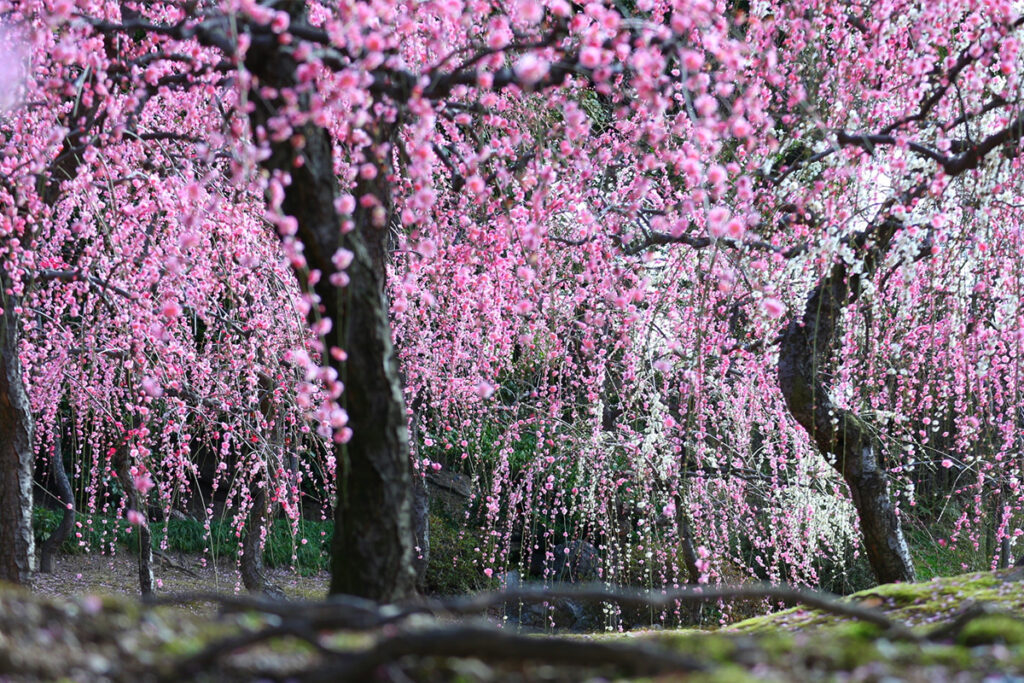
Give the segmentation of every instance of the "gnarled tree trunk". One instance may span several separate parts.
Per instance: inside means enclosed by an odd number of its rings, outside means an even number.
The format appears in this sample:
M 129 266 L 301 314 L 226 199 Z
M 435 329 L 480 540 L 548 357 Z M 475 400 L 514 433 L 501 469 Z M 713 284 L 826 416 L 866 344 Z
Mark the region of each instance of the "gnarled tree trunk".
M 890 494 L 889 478 L 881 460 L 881 442 L 870 426 L 851 412 L 832 404 L 825 379 L 825 372 L 832 354 L 838 323 L 843 309 L 859 297 L 861 279 L 872 275 L 901 224 L 894 219 L 887 219 L 874 228 L 862 233 L 856 241 L 863 254 L 863 268 L 860 274 L 851 272 L 843 262 L 839 261 L 811 292 L 801 317 L 792 319 L 782 335 L 778 371 L 779 384 L 791 414 L 803 426 L 849 487 L 852 500 L 859 516 L 862 536 L 868 558 L 877 579 L 883 583 L 915 580 L 914 570 L 899 518 Z
M 353 193 L 357 200 L 369 195 L 377 199 L 374 207 L 358 202 L 353 215 L 354 229 L 343 235 L 335 200 L 339 195 L 331 138 L 326 130 L 308 122 L 294 132 L 302 136 L 304 146 L 297 150 L 290 140 L 270 144 L 271 155 L 262 162 L 266 170 L 287 172 L 291 177 L 280 210 L 295 218 L 309 269 L 319 270 L 320 278 L 314 287 L 324 316 L 332 319 L 333 327 L 324 335 L 325 359 L 335 369 L 346 387 L 340 401 L 348 413 L 352 439 L 339 447 L 335 528 L 332 549 L 330 592 L 357 595 L 380 601 L 395 600 L 415 592 L 415 572 L 413 568 L 412 485 L 407 424 L 385 293 L 387 230 L 391 211 L 390 159 L 373 159 L 379 170 L 375 178 L 361 181 Z M 252 126 L 266 128 L 267 121 L 286 105 L 280 100 L 267 100 L 260 91 L 262 87 L 287 88 L 296 86 L 295 61 L 276 41 L 254 41 L 246 55 L 246 67 L 254 74 Z M 343 288 L 330 283 L 336 269 L 331 259 L 341 246 L 355 255 L 346 272 L 351 281 Z M 392 131 L 389 124 L 363 129 L 379 143 L 388 140 Z M 293 14 L 293 23 L 302 20 L 304 3 L 283 3 Z M 348 355 L 344 363 L 331 351 L 341 349 Z
M 16 297 L 8 293 L 9 280 L 0 266 L 0 386 L 0 580 L 27 585 L 33 568 L 34 552 L 34 541 L 31 523 L 32 504 L 33 422 L 28 398 L 23 382 L 18 350 L 18 322 L 15 310 L 18 305 Z

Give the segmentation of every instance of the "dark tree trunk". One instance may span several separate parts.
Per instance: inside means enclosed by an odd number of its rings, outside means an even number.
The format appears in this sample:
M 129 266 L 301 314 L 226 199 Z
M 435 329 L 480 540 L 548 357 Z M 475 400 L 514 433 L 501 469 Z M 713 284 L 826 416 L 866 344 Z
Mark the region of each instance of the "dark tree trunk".
M 687 584 L 698 584 L 700 572 L 697 563 L 697 557 L 689 514 L 686 510 L 682 496 L 676 496 L 676 523 L 682 551 L 684 564 L 687 571 Z
M 153 560 L 152 539 L 148 516 L 148 507 L 146 499 L 140 496 L 134 485 L 134 481 L 129 469 L 129 461 L 127 455 L 121 455 L 119 466 L 117 470 L 121 485 L 125 493 L 127 508 L 135 510 L 144 516 L 143 522 L 137 526 L 139 543 L 137 549 L 137 560 L 140 591 L 142 596 L 149 596 L 154 594 L 155 581 L 152 569 Z
M 263 535 L 267 520 L 266 489 L 259 486 L 253 496 L 253 504 L 248 516 L 243 542 L 242 555 L 240 561 L 240 571 L 245 589 L 253 593 L 263 593 L 267 591 L 267 583 L 264 570 L 263 559 L 263 552 L 264 548 Z
M 414 473 L 413 482 L 413 499 L 412 503 L 413 531 L 415 545 L 414 549 L 413 562 L 417 589 L 422 593 L 425 589 L 426 573 L 429 562 L 430 552 L 430 543 L 429 520 L 430 497 L 427 479 L 418 473 Z
M 0 580 L 23 584 L 29 583 L 34 555 L 34 541 L 31 523 L 32 504 L 33 422 L 28 397 L 23 384 L 18 348 L 18 322 L 15 309 L 18 305 L 18 299 L 8 292 L 9 280 L 0 266 L 0 346 Z
M 414 543 L 415 543 L 413 560 L 416 577 L 416 587 L 422 594 L 426 589 L 426 574 L 429 563 L 430 553 L 430 493 L 427 479 L 423 474 L 423 470 L 413 470 L 413 495 L 412 508 Z M 422 391 L 416 396 L 411 405 L 412 413 L 410 422 L 412 426 L 411 443 L 414 458 L 418 457 L 415 450 L 420 442 L 418 431 L 419 419 L 419 410 L 423 403 Z
M 321 273 L 315 289 L 324 316 L 332 319 L 333 327 L 324 337 L 326 361 L 336 369 L 346 388 L 341 398 L 354 436 L 338 449 L 336 525 L 332 548 L 330 592 L 358 595 L 380 601 L 394 600 L 414 593 L 413 538 L 411 510 L 412 484 L 407 423 L 384 289 L 388 221 L 390 217 L 390 159 L 373 159 L 379 170 L 374 180 L 362 180 L 352 194 L 358 199 L 371 194 L 379 203 L 378 208 L 356 205 L 353 230 L 342 236 L 341 219 L 333 204 L 340 191 L 333 165 L 332 141 L 327 131 L 308 122 L 294 133 L 303 135 L 303 149 L 296 149 L 290 140 L 270 145 L 271 155 L 262 163 L 268 171 L 286 171 L 291 177 L 280 211 L 295 218 L 309 268 Z M 246 55 L 246 65 L 254 75 L 252 125 L 263 128 L 282 102 L 261 97 L 260 87 L 288 88 L 295 85 L 295 62 L 274 40 L 254 42 Z M 336 270 L 331 259 L 340 246 L 353 252 L 354 258 L 347 271 L 351 283 L 340 289 L 329 282 Z M 390 139 L 390 125 L 364 129 L 379 143 Z M 301 20 L 301 3 L 292 3 L 293 21 Z M 337 347 L 347 354 L 346 362 L 340 362 L 331 351 Z
M 331 593 L 350 593 L 388 601 L 414 592 L 415 574 L 413 562 L 412 485 L 407 424 L 385 293 L 385 228 L 375 226 L 368 210 L 361 207 L 355 212 L 355 230 L 346 235 L 342 245 L 356 255 L 348 270 L 351 281 L 344 289 L 336 289 L 323 279 L 317 291 L 335 325 L 326 341 L 329 346 L 344 349 L 349 357 L 340 372 L 346 387 L 342 402 L 349 415 L 353 438 L 341 448 L 338 470 L 338 497 L 332 553 Z M 375 195 L 386 205 L 390 191 L 384 178 L 390 170 L 383 163 L 376 182 L 362 183 L 355 196 Z M 329 274 L 332 270 L 329 257 L 312 265 Z
M 61 504 L 62 514 L 61 522 L 48 538 L 41 544 L 39 556 L 39 571 L 45 573 L 51 573 L 54 555 L 63 543 L 70 535 L 74 527 L 75 516 L 73 491 L 64 466 L 61 435 L 59 427 L 54 429 L 54 447 L 50 465 L 56 485 L 58 498 Z
M 833 405 L 828 392 L 826 375 L 842 310 L 859 296 L 861 279 L 873 274 L 900 225 L 895 219 L 889 219 L 872 229 L 861 234 L 854 244 L 861 250 L 863 261 L 862 274 L 851 273 L 842 262 L 836 263 L 812 291 L 807 301 L 802 317 L 792 319 L 782 335 L 778 371 L 780 386 L 791 414 L 803 426 L 849 487 L 852 499 L 859 516 L 863 540 L 869 561 L 879 582 L 915 581 L 915 574 L 898 515 L 890 495 L 889 479 L 881 459 L 881 443 L 871 427 L 852 413 Z
M 140 584 L 140 593 L 144 596 L 153 595 L 155 591 L 154 587 L 155 583 L 152 567 L 153 560 L 152 543 L 152 537 L 147 517 L 143 524 L 139 525 L 138 572 Z
M 284 594 L 281 589 L 267 581 L 264 566 L 264 534 L 269 520 L 273 518 L 272 510 L 268 503 L 267 488 L 271 484 L 266 478 L 252 484 L 255 488 L 252 506 L 247 519 L 239 568 L 245 588 L 250 592 L 263 594 L 283 599 Z M 283 435 L 282 426 L 278 420 L 272 398 L 274 390 L 274 382 L 268 375 L 260 374 L 260 389 L 261 393 L 260 410 L 267 424 L 273 426 L 269 437 L 271 450 L 283 450 Z M 290 457 L 290 467 L 293 474 L 297 463 Z

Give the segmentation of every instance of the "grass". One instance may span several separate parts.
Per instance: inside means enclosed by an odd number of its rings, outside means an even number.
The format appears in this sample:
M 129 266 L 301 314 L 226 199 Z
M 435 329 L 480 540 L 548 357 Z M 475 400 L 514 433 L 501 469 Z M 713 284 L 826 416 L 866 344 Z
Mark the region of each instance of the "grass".
M 930 528 L 922 526 L 905 528 L 905 535 L 913 560 L 918 579 L 922 581 L 937 577 L 960 575 L 966 571 L 980 571 L 987 568 L 984 555 L 973 549 L 968 541 L 952 547 L 939 545 L 935 537 L 948 536 L 950 529 L 934 525 Z
M 333 522 L 299 520 L 297 534 L 293 535 L 291 521 L 284 519 L 275 519 L 268 531 L 264 553 L 264 564 L 269 567 L 294 567 L 301 575 L 311 575 L 329 569 L 329 550 L 334 528 Z M 215 557 L 237 558 L 241 536 L 226 520 L 212 520 L 208 532 L 201 521 L 186 519 L 172 519 L 166 522 L 150 522 L 154 551 L 163 549 L 188 554 L 209 554 Z M 82 553 L 85 548 L 101 548 L 114 543 L 129 549 L 136 548 L 139 542 L 137 530 L 126 521 L 106 517 L 82 515 L 77 519 L 83 525 L 75 530 L 81 537 L 73 536 L 64 542 L 61 551 L 70 554 Z M 61 512 L 36 507 L 33 511 L 33 527 L 37 544 L 49 536 L 59 523 Z

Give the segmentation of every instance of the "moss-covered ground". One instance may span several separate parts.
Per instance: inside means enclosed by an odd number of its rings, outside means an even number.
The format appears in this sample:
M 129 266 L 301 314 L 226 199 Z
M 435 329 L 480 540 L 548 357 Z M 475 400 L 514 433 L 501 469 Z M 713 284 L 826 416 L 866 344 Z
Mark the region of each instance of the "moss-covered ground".
M 694 661 L 701 671 L 645 670 L 646 656 L 637 657 L 632 665 L 592 662 L 556 663 L 516 658 L 514 644 L 464 653 L 457 657 L 397 656 L 352 679 L 338 674 L 329 680 L 504 681 L 536 680 L 777 681 L 830 680 L 899 681 L 1024 681 L 1024 585 L 1020 572 L 1009 571 L 966 574 L 914 584 L 884 585 L 849 596 L 849 602 L 884 613 L 892 622 L 910 627 L 903 635 L 875 625 L 796 606 L 714 631 L 692 629 L 578 636 L 572 641 L 649 649 Z M 280 618 L 251 611 L 218 616 L 191 614 L 180 609 L 144 607 L 125 598 L 52 598 L 11 588 L 0 591 L 0 679 L 43 680 L 245 680 L 255 677 L 302 680 L 323 664 L 327 647 L 340 662 L 381 644 L 422 637 L 461 622 L 422 617 L 366 633 L 338 632 L 320 627 L 300 636 L 280 634 L 252 647 L 236 648 L 233 639 L 280 624 Z

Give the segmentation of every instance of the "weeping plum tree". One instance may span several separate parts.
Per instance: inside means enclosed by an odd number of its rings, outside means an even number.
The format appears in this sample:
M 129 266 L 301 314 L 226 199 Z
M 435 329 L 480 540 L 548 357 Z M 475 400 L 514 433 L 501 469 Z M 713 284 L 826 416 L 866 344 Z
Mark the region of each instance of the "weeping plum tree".
M 660 582 L 678 581 L 696 566 L 684 524 L 673 532 L 683 557 L 659 541 L 677 506 L 687 505 L 704 573 L 720 576 L 737 568 L 765 578 L 816 581 L 818 555 L 840 555 L 852 508 L 870 564 L 879 581 L 914 579 L 900 516 L 915 504 L 914 472 L 955 467 L 977 481 L 958 493 L 980 512 L 986 480 L 1011 496 L 995 522 L 1004 539 L 1019 534 L 1019 428 L 1020 278 L 1019 257 L 1021 16 L 1010 5 L 953 3 L 876 3 L 864 10 L 811 3 L 752 3 L 749 16 L 734 17 L 699 2 L 676 14 L 656 3 L 629 16 L 590 5 L 576 21 L 602 40 L 580 39 L 578 79 L 558 91 L 491 99 L 486 119 L 460 109 L 437 142 L 442 160 L 472 160 L 481 140 L 510 132 L 524 168 L 476 173 L 469 163 L 451 172 L 470 192 L 441 202 L 449 222 L 436 219 L 396 269 L 393 310 L 412 392 L 432 396 L 423 431 L 439 444 L 430 452 L 445 465 L 482 461 L 498 472 L 487 484 L 487 515 L 506 540 L 485 551 L 484 563 L 499 570 L 517 532 L 509 508 L 541 518 L 550 533 L 575 511 L 578 534 L 601 539 L 609 574 L 624 575 L 638 553 L 654 561 Z M 679 52 L 635 40 L 633 25 L 681 30 Z M 953 536 L 985 534 L 964 512 Z M 536 436 L 535 458 L 523 467 L 515 454 Z M 977 322 L 979 296 L 997 313 Z M 676 499 L 651 482 L 675 481 Z M 557 73 L 558 61 L 542 61 L 544 74 Z M 623 532 L 622 505 L 634 516 Z
M 63 62 L 51 14 L 7 12 L 12 30 L 7 36 L 20 60 L 10 79 L 20 105 L 1 120 L 6 174 L 2 189 L 5 212 L 3 251 L 11 333 L 22 338 L 13 358 L 21 379 L 6 386 L 22 391 L 19 418 L 5 423 L 4 443 L 29 449 L 21 464 L 23 515 L 5 514 L 2 521 L 30 537 L 32 452 L 60 477 L 62 451 L 73 457 L 74 495 L 61 490 L 61 507 L 79 503 L 86 515 L 79 523 L 92 528 L 98 515 L 126 517 L 140 527 L 140 588 L 151 592 L 148 521 L 151 510 L 163 515 L 198 511 L 209 520 L 215 508 L 199 478 L 212 476 L 213 493 L 235 507 L 240 557 L 261 552 L 266 509 L 282 509 L 297 521 L 304 482 L 323 482 L 332 476 L 321 438 L 306 425 L 306 411 L 321 391 L 317 381 L 296 368 L 310 350 L 310 336 L 299 309 L 299 288 L 281 259 L 277 239 L 261 222 L 260 202 L 229 201 L 217 211 L 221 189 L 204 190 L 195 178 L 214 169 L 200 158 L 183 168 L 174 141 L 210 127 L 199 111 L 173 134 L 143 135 L 149 143 L 109 136 L 109 102 L 96 94 L 106 83 L 93 69 Z M 262 574 L 245 561 L 239 565 L 247 588 L 263 591 Z M 110 39 L 96 46 L 105 59 L 118 56 L 127 46 Z M 143 125 L 158 125 L 165 111 L 156 106 L 142 116 Z M 71 87 L 46 89 L 47 77 L 65 75 Z M 11 542 L 21 561 L 31 561 L 31 550 Z M 36 417 L 36 440 L 20 438 Z M 205 453 L 213 461 L 207 474 L 195 455 Z M 156 86 L 139 97 L 160 97 Z M 44 545 L 41 570 L 50 566 Z M 4 486 L 18 483 L 18 477 L 4 477 Z M 319 497 L 325 509 L 330 486 Z
M 681 578 L 671 545 L 653 542 L 667 520 L 685 519 L 685 564 L 705 581 L 731 567 L 797 581 L 815 580 L 814 555 L 837 549 L 855 515 L 875 574 L 882 580 L 913 578 L 900 525 L 906 472 L 938 461 L 1008 483 L 1000 534 L 1010 533 L 1018 497 L 1012 439 L 981 453 L 979 435 L 1004 434 L 1016 418 L 1020 311 L 1010 292 L 1019 285 L 1020 18 L 1010 2 L 879 2 L 864 7 L 809 1 L 752 3 L 744 11 L 708 0 L 643 0 L 634 4 L 545 2 L 155 3 L 79 2 L 0 2 L 5 22 L 22 27 L 33 63 L 23 103 L 6 115 L 4 164 L 30 175 L 61 157 L 56 144 L 36 145 L 26 167 L 25 142 L 55 139 L 36 103 L 71 91 L 87 105 L 102 102 L 96 122 L 72 150 L 95 169 L 71 196 L 170 179 L 178 200 L 128 204 L 110 197 L 46 219 L 72 227 L 100 205 L 122 241 L 152 218 L 205 231 L 234 224 L 221 250 L 271 224 L 288 265 L 307 291 L 298 306 L 319 338 L 316 352 L 292 354 L 305 376 L 297 402 L 336 444 L 337 499 L 331 590 L 390 600 L 412 591 L 411 481 L 424 467 L 488 461 L 484 511 L 497 531 L 479 561 L 489 576 L 506 564 L 511 511 L 526 510 L 550 522 L 576 515 L 605 552 L 604 577 L 615 580 L 634 557 L 667 583 Z M 400 376 L 425 404 L 413 463 Z M 37 248 L 17 225 L 6 225 L 7 250 L 31 261 Z M 937 458 L 928 441 L 942 420 L 953 423 L 955 450 Z M 969 328 L 972 296 L 984 294 L 994 312 L 987 324 Z M 174 270 L 173 253 L 153 253 L 156 267 Z M 904 337 L 927 364 L 899 356 Z M 956 349 L 942 340 L 962 331 L 970 342 Z M 144 346 L 153 327 L 128 325 Z M 512 462 L 525 443 L 532 444 L 526 464 Z M 628 534 L 616 531 L 624 514 L 632 519 Z

